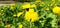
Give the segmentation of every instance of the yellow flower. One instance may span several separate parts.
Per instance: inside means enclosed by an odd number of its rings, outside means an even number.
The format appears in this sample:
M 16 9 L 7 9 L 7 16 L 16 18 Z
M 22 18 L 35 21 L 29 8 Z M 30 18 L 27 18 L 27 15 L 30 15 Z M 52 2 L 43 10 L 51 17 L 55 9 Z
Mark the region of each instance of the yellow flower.
M 31 8 L 35 8 L 37 6 L 34 4 L 30 5 L 32 4 L 28 3 L 21 6 L 22 9 Z
M 23 28 L 23 25 L 21 24 L 17 27 L 19 28 Z
M 18 13 L 13 15 L 13 16 L 17 16 L 18 17 L 22 15 L 24 13 L 22 12 L 18 12 Z
M 26 12 L 24 17 L 25 19 L 25 20 L 33 22 L 38 20 L 38 16 L 37 12 L 34 12 L 34 9 L 28 9 L 30 10 Z
M 18 12 L 17 15 L 17 17 L 21 16 L 22 13 L 23 15 L 23 12 Z
M 60 13 L 60 7 L 57 7 L 57 6 L 53 8 L 53 13 L 57 14 Z
M 30 8 L 30 3 L 29 3 L 22 5 L 21 8 L 23 9 Z
M 37 5 L 33 4 L 32 3 L 31 8 L 35 8 L 36 6 Z

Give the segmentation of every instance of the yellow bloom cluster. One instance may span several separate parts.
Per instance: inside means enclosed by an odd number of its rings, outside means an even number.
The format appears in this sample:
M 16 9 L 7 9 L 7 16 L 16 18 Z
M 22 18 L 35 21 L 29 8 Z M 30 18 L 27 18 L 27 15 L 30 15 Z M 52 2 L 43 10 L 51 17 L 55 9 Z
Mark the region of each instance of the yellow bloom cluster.
M 60 13 L 60 7 L 57 6 L 53 8 L 53 13 L 57 14 Z
M 37 12 L 34 12 L 34 9 L 28 9 L 30 10 L 26 12 L 24 17 L 25 19 L 26 20 L 32 22 L 37 21 L 38 20 L 38 16 Z

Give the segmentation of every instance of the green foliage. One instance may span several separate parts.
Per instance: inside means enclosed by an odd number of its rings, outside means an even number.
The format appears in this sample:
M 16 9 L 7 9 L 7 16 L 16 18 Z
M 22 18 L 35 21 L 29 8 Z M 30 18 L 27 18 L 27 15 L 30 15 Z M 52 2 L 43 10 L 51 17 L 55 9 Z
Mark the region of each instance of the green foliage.
M 42 6 L 40 6 L 41 2 L 39 2 L 36 4 L 36 8 L 33 9 L 36 9 L 38 12 L 39 16 L 39 20 L 35 22 L 29 22 L 25 20 L 24 21 L 24 16 L 25 12 L 19 17 L 15 16 L 14 18 L 13 14 L 18 14 L 16 13 L 26 11 L 20 8 L 21 6 L 22 5 L 26 3 L 24 3 L 16 4 L 14 7 L 14 9 L 11 9 L 10 5 L 6 6 L 8 7 L 1 6 L 0 9 L 0 28 L 4 28 L 6 24 L 11 24 L 11 28 L 17 28 L 19 24 L 23 24 L 23 28 L 58 28 L 59 26 L 57 24 L 59 20 L 60 22 L 60 15 L 54 14 L 52 11 L 52 10 L 55 6 L 55 4 L 59 5 L 58 4 L 60 5 L 58 1 L 57 3 L 57 0 L 56 0 L 56 4 L 55 2 L 52 6 L 49 6 L 47 5 L 52 3 L 53 2 L 49 0 L 47 1 L 42 0 L 43 3 L 44 1 L 44 5 Z M 45 10 L 45 8 L 49 8 L 49 10 Z M 49 3 L 49 1 L 50 1 L 50 2 Z M 38 11 L 39 10 L 41 11 Z

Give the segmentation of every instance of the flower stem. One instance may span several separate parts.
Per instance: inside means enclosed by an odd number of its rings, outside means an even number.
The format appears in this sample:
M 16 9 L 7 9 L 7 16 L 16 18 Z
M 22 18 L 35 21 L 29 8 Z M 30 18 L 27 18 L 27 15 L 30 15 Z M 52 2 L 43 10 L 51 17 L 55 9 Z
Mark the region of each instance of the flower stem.
M 30 23 L 30 28 L 31 28 L 31 21 Z

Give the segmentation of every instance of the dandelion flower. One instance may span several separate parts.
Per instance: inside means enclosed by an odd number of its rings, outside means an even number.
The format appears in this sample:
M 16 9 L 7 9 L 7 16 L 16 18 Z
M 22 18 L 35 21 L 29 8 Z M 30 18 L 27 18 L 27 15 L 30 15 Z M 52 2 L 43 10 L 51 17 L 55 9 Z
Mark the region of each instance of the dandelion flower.
M 24 15 L 25 19 L 25 20 L 33 22 L 38 20 L 38 16 L 37 12 L 34 12 L 34 9 L 29 9 L 29 11 L 25 13 L 25 17 Z
M 21 6 L 22 9 L 31 8 L 35 8 L 37 6 L 34 4 L 30 5 L 30 3 L 26 4 L 25 4 Z
M 53 8 L 53 13 L 57 13 L 56 14 L 60 13 L 60 7 L 57 7 L 57 6 Z
M 20 7 L 23 9 L 30 8 L 30 3 L 26 4 L 25 4 Z
M 31 8 L 35 8 L 36 6 L 37 5 L 33 4 L 32 3 Z
M 24 13 L 22 12 L 18 12 L 17 15 L 18 18 L 20 16 Z

